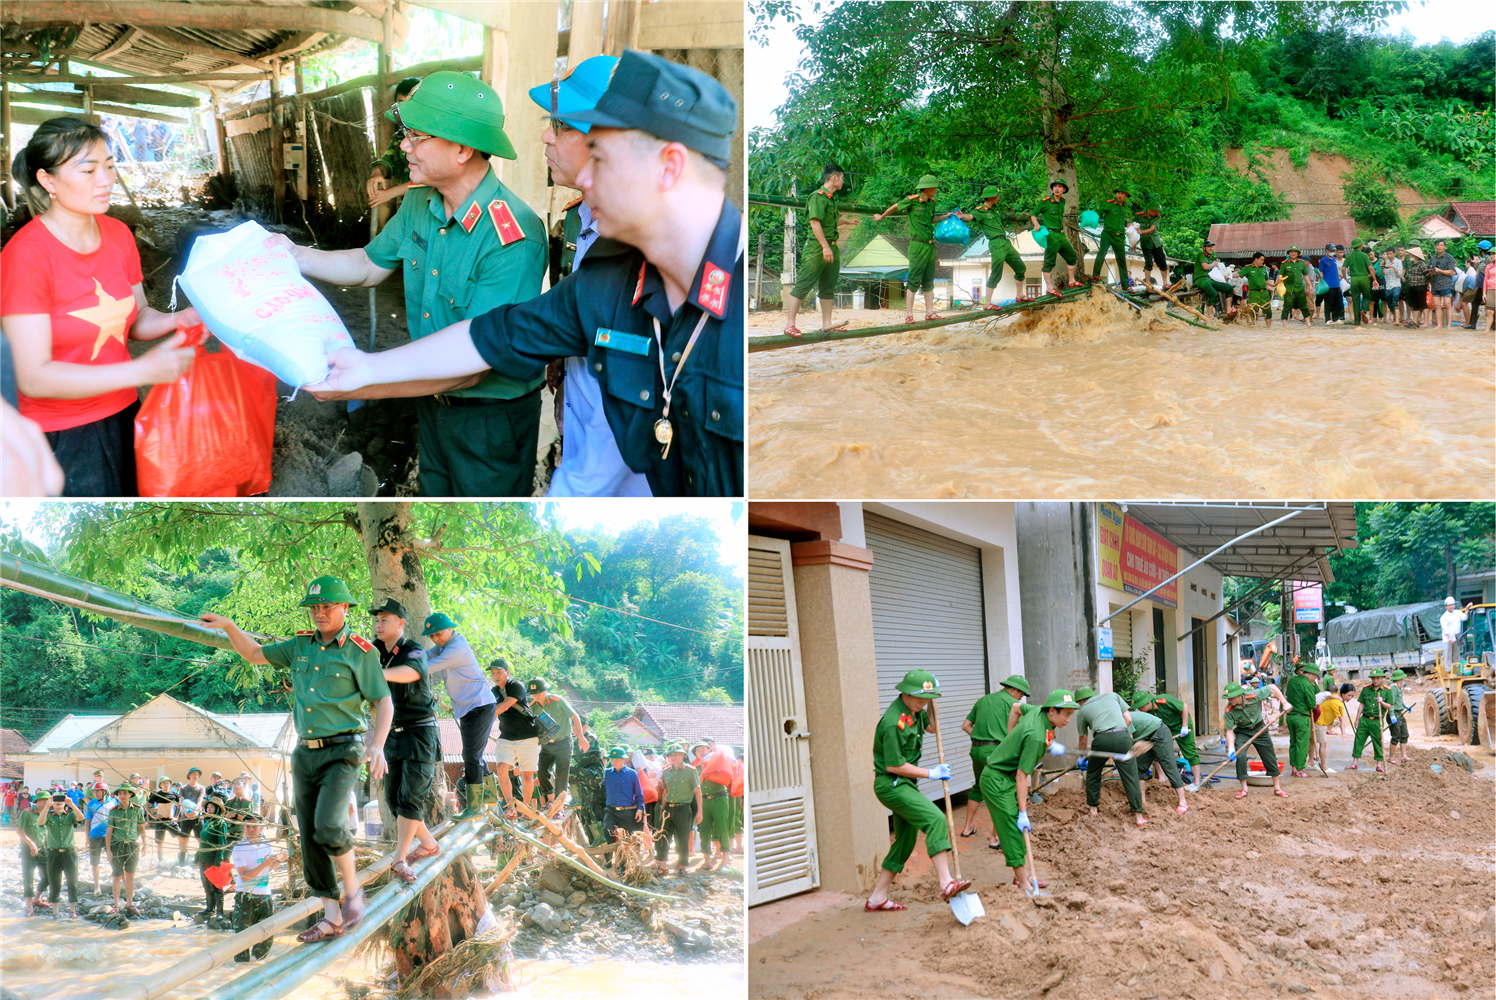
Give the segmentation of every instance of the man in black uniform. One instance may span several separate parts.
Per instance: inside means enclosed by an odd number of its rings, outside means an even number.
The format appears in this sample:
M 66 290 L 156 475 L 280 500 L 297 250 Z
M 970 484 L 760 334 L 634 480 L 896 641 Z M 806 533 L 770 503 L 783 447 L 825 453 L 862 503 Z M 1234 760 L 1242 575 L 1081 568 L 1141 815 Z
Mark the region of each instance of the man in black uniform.
M 627 466 L 647 476 L 653 495 L 743 495 L 743 218 L 725 194 L 726 172 L 737 115 L 736 103 L 722 86 L 703 73 L 647 53 L 626 50 L 594 110 L 573 112 L 570 118 L 593 125 L 587 139 L 594 155 L 576 177 L 602 235 L 575 272 L 545 295 L 454 324 L 417 342 L 373 355 L 346 348 L 334 354 L 332 374 L 314 392 L 346 392 L 386 382 L 462 377 L 490 369 L 527 377 L 539 362 L 583 354 L 602 387 L 606 415 Z
M 408 862 L 440 853 L 440 848 L 424 823 L 425 808 L 440 758 L 440 738 L 424 648 L 404 635 L 407 614 L 402 604 L 390 597 L 369 611 L 374 617 L 375 644 L 393 703 L 393 718 L 385 755 L 389 770 L 385 784 L 387 804 L 396 817 L 397 843 L 392 873 L 408 884 L 417 878 Z M 419 850 L 407 854 L 415 840 L 420 842 Z

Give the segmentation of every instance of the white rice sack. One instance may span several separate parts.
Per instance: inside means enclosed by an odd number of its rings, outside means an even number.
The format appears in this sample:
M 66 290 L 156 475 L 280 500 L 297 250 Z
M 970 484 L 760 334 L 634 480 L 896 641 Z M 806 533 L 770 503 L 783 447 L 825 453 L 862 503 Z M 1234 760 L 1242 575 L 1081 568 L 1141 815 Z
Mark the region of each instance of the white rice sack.
M 225 233 L 200 236 L 194 243 L 184 271 L 177 279 L 210 331 L 240 357 L 274 373 L 282 381 L 297 389 L 323 380 L 329 369 L 329 356 L 338 349 L 355 346 L 342 321 L 326 298 L 301 275 L 294 259 L 284 247 L 265 247 L 268 231 L 251 220 Z

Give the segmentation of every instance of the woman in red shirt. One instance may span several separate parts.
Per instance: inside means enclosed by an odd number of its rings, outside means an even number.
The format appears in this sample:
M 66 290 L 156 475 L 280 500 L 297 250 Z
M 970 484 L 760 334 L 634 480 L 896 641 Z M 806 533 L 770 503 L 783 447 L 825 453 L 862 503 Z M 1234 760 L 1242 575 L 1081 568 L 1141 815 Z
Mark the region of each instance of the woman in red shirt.
M 39 424 L 66 476 L 63 496 L 134 496 L 136 489 L 132 418 L 139 407 L 137 386 L 173 381 L 187 370 L 195 353 L 174 330 L 200 322 L 194 308 L 166 314 L 147 306 L 139 255 L 131 231 L 121 222 L 106 215 L 116 173 L 103 130 L 81 119 L 67 116 L 44 121 L 27 145 L 22 182 L 35 215 L 0 252 L 0 325 L 12 348 L 21 414 Z M 169 337 L 161 346 L 132 360 L 125 338 L 147 341 Z

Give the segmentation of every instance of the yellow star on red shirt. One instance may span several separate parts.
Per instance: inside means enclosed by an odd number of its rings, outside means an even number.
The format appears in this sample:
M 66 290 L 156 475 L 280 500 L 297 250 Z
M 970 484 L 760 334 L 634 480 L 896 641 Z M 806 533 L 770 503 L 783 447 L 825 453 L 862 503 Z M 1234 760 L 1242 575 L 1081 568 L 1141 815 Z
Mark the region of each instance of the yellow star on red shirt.
M 136 306 L 133 294 L 117 299 L 109 295 L 95 277 L 95 290 L 98 300 L 97 306 L 72 311 L 66 314 L 100 327 L 89 360 L 95 359 L 104 344 L 111 338 L 118 339 L 122 346 L 126 340 L 126 330 L 130 317 Z

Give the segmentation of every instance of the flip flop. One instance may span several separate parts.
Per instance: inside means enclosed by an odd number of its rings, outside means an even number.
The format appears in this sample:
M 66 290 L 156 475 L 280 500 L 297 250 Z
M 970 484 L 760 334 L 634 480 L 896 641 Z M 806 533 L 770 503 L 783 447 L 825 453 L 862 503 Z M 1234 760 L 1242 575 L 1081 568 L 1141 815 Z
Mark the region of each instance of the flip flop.
M 1036 878 L 1033 881 L 1038 888 L 1047 888 L 1047 883 Z M 1022 887 L 1022 883 L 1016 876 L 1012 884 L 1016 886 Z
M 1345 770 L 1355 771 L 1359 769 L 1359 763 L 1360 762 L 1356 761 L 1346 766 Z
M 944 317 L 937 313 L 927 313 L 925 316 L 925 321 L 943 320 Z
M 973 828 L 970 832 L 962 832 L 958 834 L 959 837 L 964 838 L 968 838 L 974 836 L 976 832 Z
M 1280 789 L 1274 789 L 1274 794 L 1279 797 L 1285 798 L 1289 797 L 1286 792 L 1279 788 Z
M 342 936 L 346 928 L 342 925 L 335 925 L 324 917 L 310 928 L 298 934 L 297 940 L 303 943 L 314 943 Z M 323 930 L 324 925 L 329 929 Z
M 877 906 L 871 905 L 870 900 L 865 903 L 864 908 L 865 912 L 894 911 L 900 911 L 908 909 L 905 905 L 897 903 L 886 898 L 883 903 Z
M 988 848 L 992 850 L 1002 851 L 1001 844 L 993 844 L 989 843 Z
M 796 327 L 792 326 L 788 326 L 782 331 L 784 335 L 799 339 L 803 336 L 803 332 Z
M 942 891 L 942 900 L 949 901 L 952 896 L 958 895 L 966 891 L 973 884 L 971 880 L 959 879 L 948 882 Z
M 1188 803 L 1180 806 L 1176 807 L 1176 813 L 1180 815 L 1186 814 L 1189 810 Z
M 1235 799 L 1242 799 L 1246 798 L 1248 794 L 1246 790 L 1242 790 L 1235 794 Z

